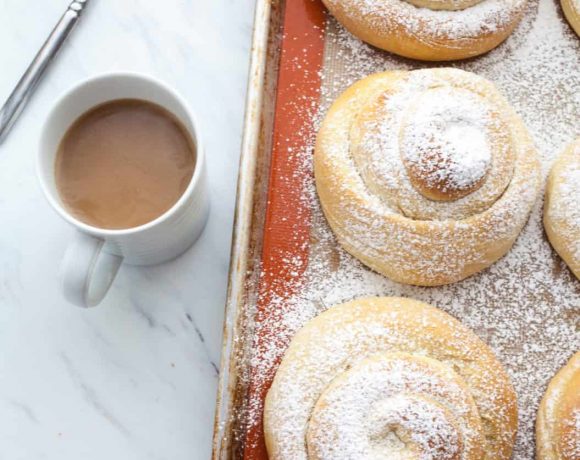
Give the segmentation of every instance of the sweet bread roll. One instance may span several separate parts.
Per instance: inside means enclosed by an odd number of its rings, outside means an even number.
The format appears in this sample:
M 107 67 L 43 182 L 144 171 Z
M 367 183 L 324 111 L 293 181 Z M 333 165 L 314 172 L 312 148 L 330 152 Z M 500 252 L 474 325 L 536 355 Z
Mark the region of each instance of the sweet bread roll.
M 501 257 L 509 250 L 525 223 L 539 191 L 540 171 L 537 153 L 522 121 L 489 81 L 470 73 L 454 69 L 430 69 L 408 72 L 386 72 L 373 75 L 354 84 L 337 99 L 329 110 L 318 134 L 314 158 L 316 186 L 323 211 L 340 244 L 369 267 L 401 283 L 430 286 L 455 282 L 486 268 Z
M 556 375 L 550 383 L 540 405 L 536 425 L 536 444 L 538 460 L 580 460 L 580 352 L 577 352 L 570 360 Z
M 527 0 L 322 0 L 329 10 L 351 33 L 370 44 L 399 55 L 420 60 L 437 61 L 462 59 L 479 55 L 494 48 L 508 37 L 520 20 Z
M 574 142 L 568 146 L 555 163 L 549 176 L 546 191 L 544 213 L 544 226 L 548 237 L 553 247 L 567 264 L 576 277 L 580 279 L 580 137 Z
M 571 26 L 576 34 L 580 36 L 580 0 L 561 0 L 561 5 L 565 16 Z
M 467 328 L 444 312 L 421 302 L 402 298 L 363 298 L 333 307 L 309 322 L 295 336 L 285 354 L 266 398 L 264 420 L 266 446 L 271 460 L 341 460 L 364 459 L 501 460 L 510 458 L 517 428 L 516 396 L 508 377 L 490 349 Z

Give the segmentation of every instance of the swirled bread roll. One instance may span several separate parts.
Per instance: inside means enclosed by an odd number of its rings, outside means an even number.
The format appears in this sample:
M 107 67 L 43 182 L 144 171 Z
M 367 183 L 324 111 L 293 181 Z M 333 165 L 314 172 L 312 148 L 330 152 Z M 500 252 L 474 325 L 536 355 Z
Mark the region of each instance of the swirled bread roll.
M 550 173 L 546 189 L 544 213 L 544 226 L 548 237 L 553 247 L 567 264 L 576 277 L 580 279 L 580 138 L 566 148 L 557 160 Z
M 421 302 L 402 298 L 364 298 L 333 307 L 312 320 L 296 334 L 284 356 L 266 399 L 263 425 L 270 460 L 345 460 L 360 459 L 501 460 L 510 458 L 517 428 L 516 396 L 508 377 L 490 349 L 469 330 L 444 312 Z
M 490 82 L 473 74 L 455 69 L 429 69 L 409 72 L 386 72 L 373 75 L 354 84 L 337 99 L 329 110 L 318 134 L 314 158 L 316 186 L 324 213 L 340 244 L 369 267 L 401 283 L 431 286 L 455 282 L 486 268 L 508 251 L 526 222 L 539 191 L 540 171 L 537 153 L 522 121 Z
M 437 61 L 462 59 L 479 55 L 494 48 L 508 37 L 520 20 L 526 4 L 526 0 L 322 0 L 329 10 L 351 33 L 370 44 L 399 55 L 420 60 Z
M 561 0 L 562 9 L 566 18 L 576 34 L 580 36 L 580 0 Z
M 570 360 L 556 375 L 551 381 L 542 400 L 538 414 L 536 425 L 536 443 L 538 460 L 580 460 L 580 352 L 577 352 Z

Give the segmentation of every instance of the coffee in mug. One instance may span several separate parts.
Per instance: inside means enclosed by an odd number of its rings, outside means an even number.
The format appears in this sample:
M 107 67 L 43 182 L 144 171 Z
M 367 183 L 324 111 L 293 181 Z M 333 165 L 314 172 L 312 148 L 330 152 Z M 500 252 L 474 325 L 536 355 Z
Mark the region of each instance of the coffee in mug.
M 168 261 L 185 252 L 201 235 L 209 214 L 209 200 L 203 143 L 192 113 L 184 100 L 168 86 L 151 77 L 134 73 L 118 72 L 98 76 L 80 83 L 59 98 L 45 122 L 39 144 L 38 169 L 40 184 L 49 202 L 60 216 L 75 228 L 61 264 L 61 277 L 64 296 L 71 302 L 82 307 L 96 306 L 105 297 L 121 265 L 151 265 Z
M 123 229 L 137 227 L 154 220 L 170 209 L 182 195 L 190 182 L 195 168 L 195 146 L 186 128 L 172 113 L 160 106 L 151 102 L 135 99 L 121 99 L 107 102 L 91 109 L 79 117 L 66 132 L 59 146 L 55 164 L 55 179 L 58 192 L 66 209 L 78 219 L 92 226 L 107 229 Z

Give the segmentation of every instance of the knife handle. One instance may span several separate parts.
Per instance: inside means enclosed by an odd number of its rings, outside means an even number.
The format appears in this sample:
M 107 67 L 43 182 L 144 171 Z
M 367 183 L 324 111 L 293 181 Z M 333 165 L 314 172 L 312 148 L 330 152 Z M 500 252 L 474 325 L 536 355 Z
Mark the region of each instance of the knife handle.
M 73 29 L 86 6 L 89 0 L 75 0 L 69 6 L 39 51 L 0 110 L 0 143 L 1 143 L 16 120 L 31 96 L 45 71 L 60 49 L 68 36 Z

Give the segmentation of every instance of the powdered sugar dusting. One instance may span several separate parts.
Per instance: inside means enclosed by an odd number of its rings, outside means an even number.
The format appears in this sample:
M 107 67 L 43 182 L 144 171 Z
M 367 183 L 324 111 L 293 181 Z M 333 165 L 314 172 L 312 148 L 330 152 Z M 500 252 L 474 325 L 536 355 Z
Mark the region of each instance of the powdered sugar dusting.
M 500 367 L 489 351 L 472 333 L 446 314 L 423 304 L 395 298 L 371 299 L 335 307 L 300 331 L 277 374 L 265 416 L 275 447 L 272 458 L 304 460 L 311 458 L 368 458 L 363 453 L 386 447 L 379 432 L 388 435 L 394 425 L 406 428 L 398 432 L 403 445 L 417 443 L 429 459 L 495 460 L 506 459 L 506 446 L 515 434 L 515 399 Z M 454 443 L 454 449 L 438 450 L 444 443 L 443 438 Z M 398 399 L 398 410 L 394 410 L 392 397 Z M 411 416 L 408 424 L 398 416 Z M 309 448 L 303 444 L 306 436 Z
M 373 356 L 353 366 L 333 381 L 320 398 L 309 422 L 310 426 L 308 440 L 309 447 L 319 453 L 318 457 L 338 459 L 367 458 L 405 458 L 414 447 L 425 460 L 471 458 L 478 450 L 473 443 L 482 443 L 482 431 L 478 421 L 477 411 L 466 388 L 458 384 L 459 376 L 452 371 L 427 358 L 418 359 L 409 354 L 387 354 Z
M 538 452 L 538 457 L 550 459 L 554 458 L 571 459 L 580 458 L 580 395 L 576 384 L 580 371 L 580 350 L 570 360 L 551 381 L 543 400 L 538 417 L 538 439 L 540 443 L 540 448 Z
M 514 150 L 509 140 L 510 132 L 504 121 L 504 101 L 484 99 L 465 86 L 483 84 L 479 78 L 471 81 L 462 74 L 447 72 L 445 76 L 422 72 L 413 72 L 396 85 L 396 90 L 381 94 L 362 107 L 350 133 L 350 151 L 343 148 L 344 142 L 336 142 L 326 148 L 333 164 L 348 164 L 349 180 L 358 195 L 363 196 L 378 214 L 385 214 L 394 210 L 414 219 L 440 221 L 447 219 L 459 220 L 480 213 L 494 205 L 509 184 L 514 171 Z M 440 140 L 449 137 L 449 129 L 478 133 L 476 139 L 463 139 L 458 151 Z M 534 186 L 523 188 L 531 193 L 530 197 L 519 196 L 518 202 L 522 204 L 534 199 Z M 435 191 L 439 195 L 444 193 L 449 196 L 446 201 L 434 200 L 429 194 Z M 363 228 L 366 220 L 363 216 L 348 225 L 356 226 L 360 221 Z M 533 180 L 532 176 L 519 174 L 518 180 Z M 526 205 L 517 207 L 526 213 Z M 527 157 L 527 152 L 518 154 L 523 158 Z M 505 200 L 513 208 L 513 200 Z M 527 148 L 523 143 L 517 149 Z M 373 234 L 371 240 L 379 241 Z M 499 225 L 497 232 L 504 231 Z
M 412 34 L 421 37 L 426 41 L 446 39 L 467 40 L 483 35 L 490 34 L 505 27 L 517 17 L 525 5 L 525 0 L 483 0 L 472 6 L 454 11 L 438 10 L 427 8 L 418 8 L 410 2 L 403 0 L 325 0 L 329 7 L 344 9 L 347 15 L 353 17 L 364 17 L 373 30 L 391 30 L 402 26 Z
M 580 239 L 577 238 L 580 233 L 580 141 L 578 141 L 577 146 L 573 154 L 577 156 L 575 160 L 566 165 L 565 169 L 561 171 L 549 212 L 551 218 L 555 221 L 564 222 L 559 227 L 565 234 L 561 235 L 570 243 L 570 251 L 576 265 L 580 265 Z
M 322 207 L 331 227 L 344 247 L 370 267 L 400 282 L 422 285 L 440 285 L 458 281 L 488 266 L 507 252 L 525 224 L 539 192 L 541 179 L 538 158 L 529 136 L 521 121 L 489 81 L 468 72 L 446 68 L 376 74 L 351 87 L 332 108 L 321 127 L 315 159 L 316 179 Z M 486 136 L 493 148 L 494 165 L 481 187 L 461 191 L 468 192 L 458 199 L 451 189 L 442 200 L 431 199 L 430 194 L 452 187 L 448 184 L 440 184 L 429 191 L 419 180 L 423 170 L 416 171 L 407 164 L 407 171 L 397 167 L 401 162 L 397 134 L 400 128 L 414 124 L 413 101 L 420 105 L 424 93 L 439 92 L 439 88 L 458 94 L 459 101 L 476 92 L 482 107 L 495 112 L 498 130 Z
M 569 421 L 569 426 L 567 427 L 570 431 L 570 436 L 564 440 L 565 444 L 564 449 L 569 458 L 580 458 L 580 408 L 576 408 L 573 413 L 571 418 Z
M 486 123 L 489 123 L 489 114 L 485 113 L 479 100 L 474 101 L 470 93 L 457 97 L 456 92 L 447 88 L 443 91 L 427 91 L 418 103 L 418 107 L 412 113 L 412 120 L 408 121 L 402 134 L 403 140 L 401 148 L 405 160 L 411 163 L 419 173 L 421 179 L 434 188 L 442 184 L 442 192 L 446 192 L 448 188 L 459 191 L 468 191 L 483 180 L 491 164 L 492 156 L 486 133 Z
M 397 284 L 369 270 L 339 247 L 321 212 L 311 177 L 311 156 L 313 143 L 295 147 L 291 154 L 302 156 L 304 168 L 296 173 L 305 175 L 307 183 L 305 198 L 314 213 L 309 260 L 295 260 L 294 255 L 288 255 L 289 264 L 298 267 L 308 264 L 307 277 L 301 281 L 299 293 L 290 299 L 274 297 L 269 308 L 277 314 L 255 327 L 280 331 L 252 361 L 254 380 L 269 381 L 275 372 L 275 366 L 293 336 L 307 321 L 333 305 L 362 296 L 401 296 L 419 299 L 445 310 L 471 328 L 493 349 L 511 377 L 518 395 L 519 427 L 514 460 L 534 459 L 534 423 L 538 406 L 547 384 L 557 371 L 580 346 L 580 284 L 552 249 L 543 232 L 541 199 L 536 205 L 529 221 L 511 251 L 502 259 L 484 271 L 456 284 L 434 288 L 422 288 Z M 522 23 L 504 44 L 482 57 L 453 65 L 479 74 L 494 82 L 524 120 L 532 135 L 541 155 L 544 177 L 562 148 L 580 134 L 578 119 L 580 111 L 580 41 L 562 18 L 558 5 L 550 0 L 530 0 Z M 395 69 L 408 69 L 433 66 L 399 58 L 379 51 L 359 41 L 330 19 L 327 44 L 321 118 L 334 98 L 355 81 L 373 72 Z M 243 407 L 241 416 L 247 424 L 255 424 L 262 416 L 262 401 L 251 400 Z M 249 324 L 253 324 L 255 300 L 250 299 L 246 312 Z
M 567 220 L 576 233 L 574 234 L 580 234 L 580 161 L 575 167 L 566 172 L 562 176 L 562 186 L 561 191 L 563 199 L 558 207 L 563 214 L 565 214 Z M 580 261 L 580 240 L 576 240 L 573 249 L 573 253 L 576 260 Z

